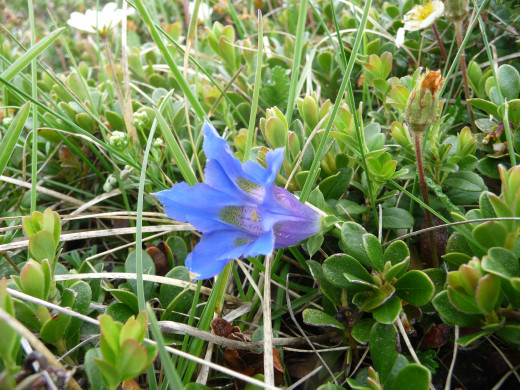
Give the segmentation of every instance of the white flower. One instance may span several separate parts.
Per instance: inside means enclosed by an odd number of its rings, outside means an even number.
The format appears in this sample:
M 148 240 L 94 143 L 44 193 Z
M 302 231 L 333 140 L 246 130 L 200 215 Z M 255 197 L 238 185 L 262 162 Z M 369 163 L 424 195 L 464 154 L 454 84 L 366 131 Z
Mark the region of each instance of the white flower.
M 417 31 L 431 26 L 444 12 L 444 2 L 435 0 L 422 5 L 414 6 L 410 11 L 405 14 L 403 22 L 404 22 L 404 27 L 398 29 L 395 41 L 396 46 L 399 47 L 404 43 L 404 39 L 405 31 Z
M 201 2 L 199 6 L 198 15 L 197 14 L 197 19 L 199 23 L 203 24 L 207 22 L 210 22 L 210 18 L 213 11 L 214 10 L 205 3 L 206 2 Z M 189 2 L 188 5 L 190 16 L 194 16 L 193 15 L 195 8 L 195 2 Z
M 112 28 L 119 24 L 123 18 L 124 14 L 123 9 L 118 9 L 116 3 L 111 2 L 106 4 L 101 11 L 89 10 L 84 14 L 77 12 L 73 12 L 67 22 L 70 26 L 82 31 L 89 33 L 96 33 L 97 30 L 102 35 L 106 35 L 109 31 Z

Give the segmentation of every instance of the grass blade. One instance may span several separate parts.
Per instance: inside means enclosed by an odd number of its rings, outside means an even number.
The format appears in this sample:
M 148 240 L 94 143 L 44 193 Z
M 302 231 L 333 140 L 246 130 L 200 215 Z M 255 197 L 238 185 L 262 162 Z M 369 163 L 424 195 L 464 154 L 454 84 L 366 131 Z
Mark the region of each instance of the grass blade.
M 12 80 L 16 75 L 20 72 L 34 59 L 53 43 L 61 34 L 65 29 L 64 27 L 56 30 L 51 33 L 44 38 L 35 45 L 31 47 L 28 51 L 21 56 L 14 62 L 5 70 L 0 75 L 0 77 L 8 81 Z
M 0 143 L 0 174 L 2 174 L 13 152 L 19 137 L 23 129 L 29 114 L 30 108 L 30 104 L 26 102 L 19 111 L 15 118 L 11 123 L 4 137 Z

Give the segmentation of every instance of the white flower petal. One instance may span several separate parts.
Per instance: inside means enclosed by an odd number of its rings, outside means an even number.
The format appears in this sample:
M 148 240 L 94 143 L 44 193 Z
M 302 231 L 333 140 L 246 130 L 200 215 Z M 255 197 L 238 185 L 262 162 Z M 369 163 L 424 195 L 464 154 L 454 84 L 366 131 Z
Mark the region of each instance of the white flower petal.
M 125 13 L 120 9 L 118 9 L 116 3 L 111 2 L 106 4 L 101 11 L 87 10 L 84 14 L 76 12 L 73 12 L 67 22 L 70 26 L 82 31 L 90 33 L 94 33 L 98 31 L 101 33 L 106 33 L 112 28 L 120 23 Z
M 403 45 L 405 38 L 405 31 L 407 31 L 403 28 L 399 28 L 396 35 L 395 44 L 397 48 L 401 47 Z
M 444 2 L 435 0 L 431 2 L 424 5 L 419 5 L 414 7 L 405 15 L 403 20 L 404 24 L 404 29 L 408 31 L 415 31 L 426 28 L 432 25 L 444 12 Z M 425 12 L 430 12 L 426 15 Z M 427 9 L 428 6 L 431 9 Z

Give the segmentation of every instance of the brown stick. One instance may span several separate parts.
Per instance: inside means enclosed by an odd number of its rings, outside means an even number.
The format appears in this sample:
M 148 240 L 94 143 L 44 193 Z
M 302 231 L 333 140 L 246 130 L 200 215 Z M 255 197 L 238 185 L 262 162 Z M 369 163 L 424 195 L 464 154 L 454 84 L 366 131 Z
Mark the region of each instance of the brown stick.
M 436 25 L 436 21 L 432 24 L 432 28 L 438 44 L 440 50 L 443 57 L 445 63 L 447 60 L 447 54 L 440 36 Z

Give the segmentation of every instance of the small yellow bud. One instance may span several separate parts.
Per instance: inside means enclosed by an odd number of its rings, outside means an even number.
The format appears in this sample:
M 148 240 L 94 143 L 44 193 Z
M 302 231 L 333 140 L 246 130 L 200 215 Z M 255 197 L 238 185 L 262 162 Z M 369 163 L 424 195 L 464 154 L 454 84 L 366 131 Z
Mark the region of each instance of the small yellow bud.
M 406 105 L 405 112 L 405 119 L 411 131 L 422 133 L 432 124 L 436 117 L 439 104 L 440 93 L 444 80 L 441 76 L 440 71 L 430 71 L 426 76 L 420 75 L 410 96 Z

